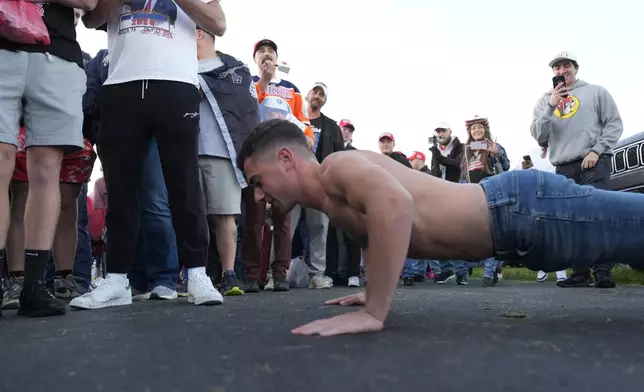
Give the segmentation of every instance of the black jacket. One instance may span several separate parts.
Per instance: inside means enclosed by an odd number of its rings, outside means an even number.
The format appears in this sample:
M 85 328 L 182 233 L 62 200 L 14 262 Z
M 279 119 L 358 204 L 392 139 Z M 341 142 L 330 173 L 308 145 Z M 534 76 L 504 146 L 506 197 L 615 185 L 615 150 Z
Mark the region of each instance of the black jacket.
M 201 91 L 217 117 L 219 113 L 223 118 L 223 122 L 220 126 L 225 141 L 231 143 L 234 151 L 229 151 L 230 155 L 238 153 L 243 142 L 250 133 L 260 122 L 259 108 L 253 79 L 248 68 L 240 61 L 231 56 L 218 51 L 217 53 L 224 66 L 199 74 Z
M 412 168 L 411 164 L 405 154 L 404 154 L 400 152 L 392 152 L 389 156 L 398 162 L 408 167 L 408 168 Z
M 83 132 L 84 137 L 94 143 L 98 132 L 100 120 L 101 106 L 101 89 L 108 76 L 109 64 L 108 51 L 104 49 L 98 52 L 96 56 L 85 64 L 86 79 L 87 77 L 86 90 L 82 102 L 84 115 Z
M 316 121 L 320 119 L 322 120 L 322 129 L 320 129 L 320 137 L 315 155 L 320 163 L 329 155 L 335 152 L 344 150 L 344 142 L 341 130 L 337 123 L 337 122 L 321 113 L 320 117 Z
M 424 166 L 419 170 L 424 173 L 431 174 L 431 172 L 427 165 Z
M 447 157 L 443 157 L 438 147 L 433 145 L 430 149 L 432 153 L 431 167 L 430 171 L 433 176 L 442 178 L 441 165 L 446 167 L 446 173 L 445 180 L 458 183 L 460 181 L 461 173 L 461 167 L 464 150 L 464 146 L 457 137 L 454 137 L 452 149 Z

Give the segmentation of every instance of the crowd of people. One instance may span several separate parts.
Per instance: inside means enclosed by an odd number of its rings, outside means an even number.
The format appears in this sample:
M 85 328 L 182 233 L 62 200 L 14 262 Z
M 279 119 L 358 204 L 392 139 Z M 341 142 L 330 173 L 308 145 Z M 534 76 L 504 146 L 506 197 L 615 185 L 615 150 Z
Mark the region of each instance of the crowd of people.
M 220 305 L 225 297 L 302 287 L 325 290 L 337 285 L 358 287 L 366 283 L 361 242 L 331 224 L 326 213 L 299 205 L 287 211 L 256 194 L 261 184 L 251 182 L 236 161 L 243 143 L 260 123 L 277 118 L 288 120 L 300 128 L 319 163 L 340 151 L 353 150 L 354 123 L 350 119 L 333 120 L 321 112 L 332 93 L 325 83 L 319 81 L 303 91 L 279 75 L 278 45 L 270 39 L 259 40 L 253 47 L 256 74 L 233 56 L 216 50 L 216 39 L 226 32 L 226 17 L 218 1 L 187 0 L 163 1 L 62 0 L 38 5 L 52 42 L 47 45 L 16 42 L 0 35 L 0 240 L 0 263 L 3 267 L 2 309 L 17 309 L 19 315 L 34 317 L 64 315 L 68 308 L 91 309 L 128 305 L 139 299 L 173 300 L 183 295 L 196 305 Z M 610 177 L 610 156 L 624 129 L 616 106 L 606 89 L 577 79 L 578 59 L 567 51 L 555 55 L 548 64 L 558 82 L 538 101 L 529 131 L 560 174 L 580 183 L 603 188 Z M 461 142 L 444 120 L 428 131 L 430 160 L 424 151 L 399 152 L 392 132 L 382 133 L 376 142 L 381 152 L 411 169 L 454 183 L 480 183 L 511 169 L 507 153 L 492 133 L 489 118 L 476 115 L 463 121 L 468 140 Z M 502 275 L 502 264 L 493 257 L 478 261 L 406 259 L 400 276 L 405 287 L 427 280 L 466 285 L 473 265 L 483 265 L 483 286 L 496 286 Z M 560 270 L 557 284 L 562 287 L 614 287 L 609 263 L 593 268 L 575 268 L 569 278 Z M 80 49 L 74 28 L 81 18 L 86 27 L 106 31 L 108 47 L 92 58 Z M 99 163 L 103 174 L 88 196 L 89 176 Z M 531 157 L 524 157 L 523 169 L 531 168 Z

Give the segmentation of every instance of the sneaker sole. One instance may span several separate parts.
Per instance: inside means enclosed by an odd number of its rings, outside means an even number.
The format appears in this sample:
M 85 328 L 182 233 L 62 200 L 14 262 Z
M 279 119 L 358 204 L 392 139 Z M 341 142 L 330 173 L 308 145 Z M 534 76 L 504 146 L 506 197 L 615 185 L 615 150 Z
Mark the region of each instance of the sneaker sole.
M 188 295 L 188 302 L 194 304 L 198 306 L 212 306 L 221 305 L 223 304 L 223 300 L 216 299 L 210 300 L 206 300 L 197 303 L 194 298 L 193 296 Z
M 64 308 L 48 308 L 36 310 L 28 310 L 18 307 L 17 315 L 28 317 L 49 317 L 65 315 L 68 309 Z
M 290 291 L 290 286 L 289 288 L 283 287 L 284 288 L 276 287 L 271 291 L 276 292 L 286 292 Z
M 167 300 L 173 300 L 178 298 L 178 294 L 176 293 L 173 294 L 175 295 L 167 296 L 163 296 L 156 293 L 151 293 L 149 297 L 150 300 L 156 300 L 160 301 Z
M 75 308 L 73 309 L 90 310 L 101 309 L 103 308 L 120 306 L 131 305 L 132 303 L 132 297 L 128 298 L 113 300 L 102 303 L 85 305 L 73 304 L 70 303 L 70 307 Z
M 14 299 L 16 300 L 10 300 L 9 302 L 3 303 L 2 308 L 2 310 L 15 310 L 19 308 L 19 303 L 18 299 Z

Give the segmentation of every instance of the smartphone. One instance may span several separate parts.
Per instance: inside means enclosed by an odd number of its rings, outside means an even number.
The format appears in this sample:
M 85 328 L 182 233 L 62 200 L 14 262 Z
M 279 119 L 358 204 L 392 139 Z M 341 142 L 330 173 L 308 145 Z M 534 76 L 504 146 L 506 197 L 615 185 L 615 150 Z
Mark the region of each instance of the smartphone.
M 488 148 L 488 146 L 487 142 L 481 141 L 472 141 L 470 144 L 470 149 L 473 150 L 484 150 Z
M 285 62 L 280 62 L 278 65 L 277 70 L 283 73 L 288 74 L 290 71 L 290 66 Z
M 563 83 L 565 86 L 565 76 L 563 75 L 557 75 L 559 76 L 555 76 L 552 78 L 553 88 L 555 88 L 561 83 Z M 564 97 L 564 98 L 568 96 L 567 93 Z
M 531 162 L 531 158 L 530 155 L 525 155 L 524 157 L 523 155 L 523 160 L 527 162 Z

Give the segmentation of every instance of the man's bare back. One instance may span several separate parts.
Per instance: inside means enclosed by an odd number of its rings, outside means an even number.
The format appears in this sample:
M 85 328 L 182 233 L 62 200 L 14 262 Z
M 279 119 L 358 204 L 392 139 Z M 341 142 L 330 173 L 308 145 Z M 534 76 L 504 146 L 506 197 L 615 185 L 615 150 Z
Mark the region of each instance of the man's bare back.
M 319 178 L 323 190 L 328 199 L 321 209 L 328 215 L 332 224 L 350 235 L 364 247 L 368 247 L 368 220 L 364 210 L 359 206 L 371 198 L 384 198 L 391 192 L 391 188 L 401 188 L 410 194 L 413 200 L 413 221 L 408 253 L 409 257 L 423 259 L 459 259 L 479 260 L 491 256 L 493 249 L 488 207 L 484 191 L 479 185 L 469 184 L 454 184 L 406 167 L 384 155 L 369 151 L 352 150 L 330 155 L 315 171 L 315 176 Z M 347 200 L 347 189 L 351 189 L 357 200 Z M 379 174 L 376 178 L 364 176 L 369 171 Z M 386 210 L 380 213 L 391 212 Z

